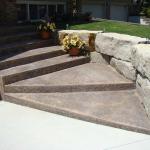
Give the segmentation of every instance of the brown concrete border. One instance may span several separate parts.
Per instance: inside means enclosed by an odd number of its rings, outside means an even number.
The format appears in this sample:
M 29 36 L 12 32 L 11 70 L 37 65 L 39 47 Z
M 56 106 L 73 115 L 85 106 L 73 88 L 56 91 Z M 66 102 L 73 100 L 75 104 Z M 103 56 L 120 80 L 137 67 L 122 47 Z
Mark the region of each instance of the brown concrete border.
M 2 77 L 0 77 L 0 100 L 3 100 L 4 98 L 4 82 Z

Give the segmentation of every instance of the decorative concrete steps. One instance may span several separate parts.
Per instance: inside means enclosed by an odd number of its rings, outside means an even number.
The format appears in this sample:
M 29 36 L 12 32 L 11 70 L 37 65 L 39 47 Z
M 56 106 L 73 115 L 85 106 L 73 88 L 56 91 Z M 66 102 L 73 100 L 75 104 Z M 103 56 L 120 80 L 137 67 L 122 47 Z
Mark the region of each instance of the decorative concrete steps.
M 36 25 L 21 25 L 17 26 L 11 26 L 1 27 L 0 34 L 0 36 L 5 36 L 19 34 L 19 33 L 32 32 L 37 30 L 36 27 Z
M 2 36 L 0 39 L 0 44 L 7 44 L 10 43 L 8 44 L 18 41 L 22 42 L 20 41 L 30 40 L 34 39 L 38 37 L 37 32 L 26 32 L 24 33 L 19 33 L 14 35 Z
M 65 92 L 74 92 L 97 91 L 101 91 L 120 90 L 124 90 L 135 89 L 135 84 L 131 81 L 127 79 L 126 79 L 122 76 L 114 69 L 111 66 L 107 65 L 102 65 L 94 63 L 89 63 L 69 68 L 55 72 L 29 79 L 13 83 L 5 86 L 5 92 L 14 93 L 45 93 L 60 92 L 64 93 Z
M 32 62 L 41 60 L 50 58 L 58 56 L 65 54 L 65 52 L 63 51 L 61 46 L 50 46 L 52 47 L 47 47 L 35 49 L 24 52 L 23 52 L 12 57 L 8 58 L 5 59 L 0 61 L 0 70 L 5 69 L 16 66 L 25 64 L 32 63 Z
M 85 92 L 63 93 L 5 93 L 5 101 L 6 101 L 26 106 L 54 113 L 87 121 L 99 124 L 102 124 L 114 127 L 143 133 L 150 134 L 150 121 L 147 116 L 138 96 L 135 90 L 127 90 L 123 91 L 112 91 L 90 92 Z
M 32 49 L 41 48 L 43 47 L 55 45 L 55 43 L 54 39 L 46 40 L 35 39 L 33 40 L 29 40 L 18 43 L 18 42 L 5 45 L 0 46 L 0 59 L 3 59 L 4 55 L 13 54 L 15 54 L 17 52 L 21 52 Z
M 75 58 L 70 57 L 67 55 L 64 55 L 60 56 L 43 60 L 39 61 L 24 65 L 14 67 L 3 70 L 0 71 L 0 75 L 4 83 L 4 84 L 8 84 L 25 79 L 26 79 L 42 75 L 49 73 L 54 72 L 71 67 L 79 65 L 86 63 L 87 63 L 90 61 L 89 57 L 82 57 L 84 56 L 78 57 L 73 57 Z

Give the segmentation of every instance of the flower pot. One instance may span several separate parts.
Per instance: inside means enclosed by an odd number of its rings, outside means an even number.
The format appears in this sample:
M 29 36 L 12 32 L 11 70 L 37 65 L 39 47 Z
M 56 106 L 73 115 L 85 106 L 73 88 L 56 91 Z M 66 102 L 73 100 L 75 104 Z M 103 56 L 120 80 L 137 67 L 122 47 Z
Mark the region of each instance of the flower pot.
M 69 51 L 69 55 L 72 56 L 78 56 L 80 52 L 80 49 L 78 48 L 71 48 Z
M 51 37 L 51 33 L 46 31 L 44 31 L 40 32 L 40 34 L 41 38 L 45 40 L 50 38 Z

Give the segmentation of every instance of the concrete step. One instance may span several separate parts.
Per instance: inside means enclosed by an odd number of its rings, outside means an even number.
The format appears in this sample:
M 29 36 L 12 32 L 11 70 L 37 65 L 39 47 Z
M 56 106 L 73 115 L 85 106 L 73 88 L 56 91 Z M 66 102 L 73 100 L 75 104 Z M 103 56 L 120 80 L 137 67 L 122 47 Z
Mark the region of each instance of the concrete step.
M 4 56 L 10 55 L 14 54 L 18 52 L 22 52 L 28 50 L 39 48 L 48 46 L 55 45 L 55 43 L 54 39 L 45 40 L 35 39 L 33 40 L 28 40 L 17 43 L 19 42 L 17 42 L 9 44 L 3 45 L 0 46 L 0 59 L 3 59 Z
M 21 26 L 17 25 L 19 26 L 11 26 L 1 27 L 0 34 L 0 36 L 4 36 L 13 35 L 21 33 L 29 32 L 33 32 L 37 30 L 36 27 L 36 25 L 19 25 Z
M 3 36 L 0 38 L 0 42 L 1 46 L 3 44 L 9 44 L 17 41 L 22 42 L 20 41 L 31 40 L 37 38 L 38 36 L 37 32 L 24 32 L 26 33 L 21 33 L 13 35 Z
M 6 84 L 14 83 L 14 82 L 26 79 L 38 76 L 53 72 L 54 72 L 71 67 L 79 65 L 86 63 L 87 63 L 90 61 L 89 57 L 82 57 L 84 56 L 78 57 L 73 57 L 75 58 L 70 57 L 67 55 L 64 55 L 60 56 L 43 60 L 39 61 L 24 65 L 18 66 L 3 70 L 0 71 L 0 75 L 5 85 Z
M 94 63 L 88 63 L 82 65 L 69 68 L 48 74 L 29 79 L 13 83 L 5 86 L 5 92 L 13 93 L 42 93 L 63 92 L 61 93 L 68 92 L 74 92 L 97 91 L 101 91 L 120 90 L 124 90 L 135 89 L 135 84 L 131 81 L 127 79 L 122 76 L 114 69 L 111 66 L 107 65 L 102 65 Z
M 6 101 L 38 109 L 45 111 L 62 115 L 79 119 L 95 123 L 100 124 L 106 125 L 114 127 L 143 133 L 150 134 L 150 121 L 147 116 L 139 98 L 135 90 L 127 90 L 123 91 L 112 91 L 90 92 L 86 92 L 64 93 L 5 93 L 4 99 Z
M 21 65 L 27 64 L 30 63 L 41 60 L 50 58 L 58 56 L 65 54 L 65 52 L 63 51 L 61 46 L 50 46 L 52 47 L 47 47 L 35 49 L 24 52 L 23 52 L 12 57 L 8 58 L 5 59 L 0 61 L 0 70 L 5 69 L 16 66 Z

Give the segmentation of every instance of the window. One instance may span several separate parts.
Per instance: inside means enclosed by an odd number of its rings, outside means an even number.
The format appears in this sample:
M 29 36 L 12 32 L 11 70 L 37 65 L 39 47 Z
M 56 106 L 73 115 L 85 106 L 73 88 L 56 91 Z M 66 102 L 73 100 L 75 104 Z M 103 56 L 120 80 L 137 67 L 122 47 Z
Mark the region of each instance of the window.
M 57 7 L 57 13 L 63 15 L 65 13 L 65 9 L 63 4 L 58 4 Z
M 37 5 L 31 5 L 33 4 L 29 5 L 30 15 L 30 19 L 33 20 L 38 19 L 38 10 Z
M 38 5 L 38 19 L 42 19 L 46 17 L 47 11 L 47 6 L 45 5 Z
M 50 17 L 54 17 L 56 13 L 56 5 L 49 5 L 48 8 L 48 16 Z
M 25 4 L 18 4 L 17 7 L 17 11 L 18 19 L 19 21 L 23 21 L 27 20 L 27 5 Z
M 60 18 L 64 15 L 65 11 L 65 5 L 63 4 L 59 4 L 55 3 L 57 4 L 19 4 L 17 5 L 18 11 L 18 19 L 19 21 L 34 20 L 49 18 L 55 18 L 57 16 L 61 17 Z

